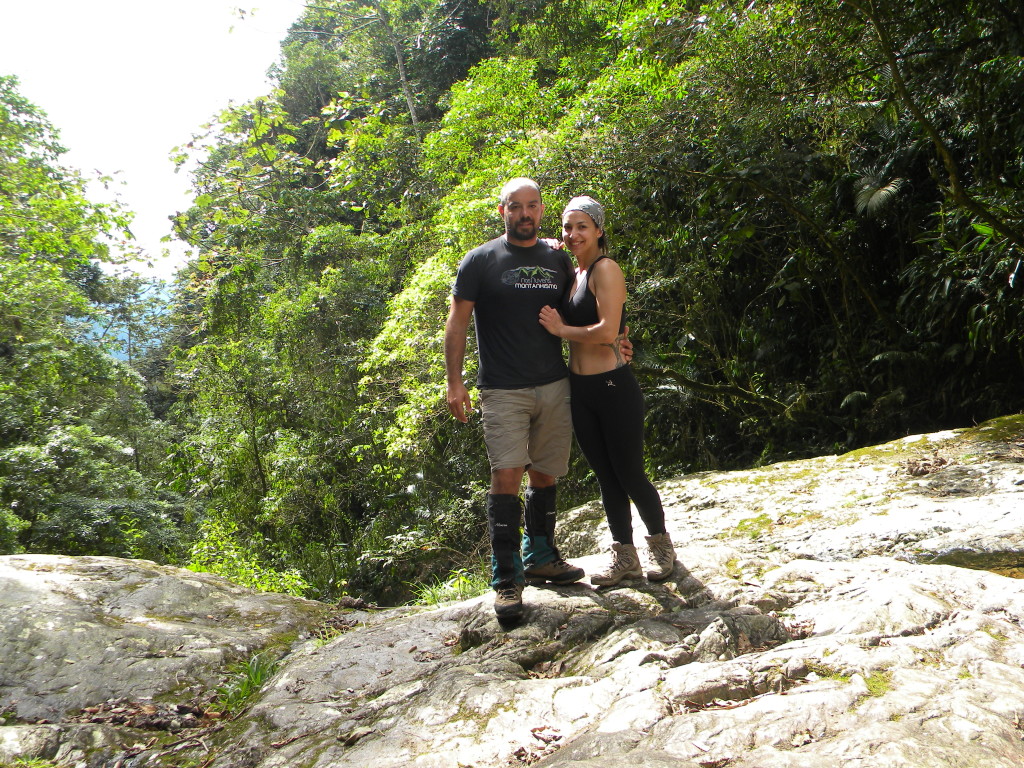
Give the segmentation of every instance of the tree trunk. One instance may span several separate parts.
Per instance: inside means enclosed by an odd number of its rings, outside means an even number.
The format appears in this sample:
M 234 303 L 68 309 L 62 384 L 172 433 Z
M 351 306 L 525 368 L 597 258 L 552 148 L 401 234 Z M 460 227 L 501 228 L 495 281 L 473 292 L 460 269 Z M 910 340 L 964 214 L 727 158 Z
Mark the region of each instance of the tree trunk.
M 378 0 L 370 0 L 380 22 L 395 53 L 400 82 L 406 101 L 413 129 L 418 139 L 422 139 L 415 103 L 406 72 L 400 41 L 389 22 L 388 15 Z

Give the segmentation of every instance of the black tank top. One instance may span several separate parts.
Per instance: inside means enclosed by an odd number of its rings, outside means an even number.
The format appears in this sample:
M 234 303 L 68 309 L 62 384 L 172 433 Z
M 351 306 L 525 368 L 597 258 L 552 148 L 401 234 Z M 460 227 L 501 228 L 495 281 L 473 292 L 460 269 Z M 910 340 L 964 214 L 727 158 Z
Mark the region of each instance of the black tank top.
M 596 324 L 600 319 L 597 309 L 596 297 L 589 287 L 589 277 L 597 263 L 608 256 L 602 255 L 591 264 L 585 277 L 563 305 L 562 310 L 563 319 L 569 326 L 586 326 Z M 620 320 L 619 333 L 623 332 L 626 324 L 625 317 L 625 309 L 624 306 Z

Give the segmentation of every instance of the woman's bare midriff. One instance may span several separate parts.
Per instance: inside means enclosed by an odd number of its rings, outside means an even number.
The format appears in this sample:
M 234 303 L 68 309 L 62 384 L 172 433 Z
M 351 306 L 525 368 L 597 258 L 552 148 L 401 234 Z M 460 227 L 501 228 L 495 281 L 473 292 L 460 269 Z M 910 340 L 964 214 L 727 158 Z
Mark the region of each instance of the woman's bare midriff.
M 570 342 L 570 356 L 569 367 L 572 372 L 579 375 L 589 375 L 602 373 L 613 370 L 626 364 L 618 350 L 618 343 L 614 342 L 610 344 L 590 344 L 579 342 Z

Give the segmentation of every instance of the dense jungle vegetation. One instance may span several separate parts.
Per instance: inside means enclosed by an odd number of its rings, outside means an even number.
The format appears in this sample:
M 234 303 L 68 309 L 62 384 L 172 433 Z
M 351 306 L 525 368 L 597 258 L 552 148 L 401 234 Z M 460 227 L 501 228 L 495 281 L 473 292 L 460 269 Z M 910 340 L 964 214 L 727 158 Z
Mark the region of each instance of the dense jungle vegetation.
M 541 182 L 548 207 L 544 234 L 557 237 L 560 206 L 573 194 L 592 194 L 608 205 L 611 246 L 630 283 L 629 317 L 648 408 L 648 462 L 655 477 L 841 451 L 911 432 L 959 425 L 1022 409 L 1024 252 L 1024 6 L 1010 0 L 810 0 L 798 2 L 645 0 L 311 0 L 283 42 L 273 91 L 251 103 L 226 109 L 178 152 L 177 163 L 194 163 L 194 206 L 176 219 L 177 234 L 199 252 L 166 296 L 143 280 L 110 277 L 96 266 L 131 219 L 127 212 L 88 201 L 80 175 L 61 165 L 57 133 L 11 78 L 0 79 L 0 550 L 146 557 L 220 572 L 245 583 L 329 600 L 347 592 L 389 603 L 407 599 L 410 584 L 478 562 L 486 544 L 482 507 L 488 474 L 479 429 L 450 419 L 443 398 L 442 326 L 455 267 L 466 250 L 501 232 L 495 197 L 504 179 L 527 174 Z M 562 506 L 597 497 L 594 481 L 578 455 L 560 493 Z

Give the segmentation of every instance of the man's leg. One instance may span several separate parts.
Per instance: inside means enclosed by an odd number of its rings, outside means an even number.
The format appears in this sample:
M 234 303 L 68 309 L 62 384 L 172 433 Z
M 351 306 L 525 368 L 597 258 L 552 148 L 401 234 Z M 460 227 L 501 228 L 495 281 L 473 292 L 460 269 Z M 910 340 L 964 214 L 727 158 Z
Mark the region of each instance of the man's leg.
M 558 558 L 554 543 L 554 537 L 556 521 L 556 486 L 549 476 L 531 472 L 530 481 L 525 493 L 525 518 L 524 563 L 527 568 L 544 564 Z
M 568 563 L 562 558 L 555 543 L 556 511 L 556 486 L 555 477 L 531 470 L 529 474 L 529 485 L 526 491 L 525 519 L 526 523 L 523 544 L 525 577 L 528 584 L 540 584 L 547 582 L 564 585 L 576 582 L 585 576 L 584 570 Z
M 519 539 L 522 529 L 522 504 L 519 500 L 519 488 L 522 483 L 523 467 L 508 469 L 498 469 L 490 471 L 490 492 L 487 496 L 487 530 L 490 535 L 490 586 L 497 588 L 501 584 L 523 584 L 522 552 Z
M 522 509 L 519 497 L 506 494 L 488 494 L 487 502 L 488 527 L 492 551 L 492 573 L 491 586 L 496 588 L 500 585 L 505 585 L 524 582 L 523 572 L 524 568 L 520 548 L 520 538 Z
M 492 551 L 492 572 L 491 585 L 495 590 L 495 611 L 498 619 L 516 619 L 522 615 L 523 607 L 521 595 L 525 581 L 520 539 L 523 512 L 519 492 L 523 471 L 522 467 L 492 471 L 490 492 L 487 497 L 488 527 Z
M 480 396 L 485 443 L 491 468 L 491 486 L 487 501 L 488 528 L 492 551 L 492 585 L 495 590 L 495 612 L 499 619 L 513 619 L 523 615 L 522 592 L 524 582 L 521 549 L 522 505 L 519 497 L 522 478 L 529 460 L 527 448 L 533 400 L 530 391 L 483 389 Z
M 526 532 L 523 543 L 524 560 L 527 582 L 535 584 L 548 581 L 558 584 L 570 584 L 584 577 L 584 571 L 565 562 L 558 551 L 555 541 L 556 513 L 556 479 L 567 472 L 572 436 L 568 378 L 537 388 L 537 402 L 531 418 L 529 441 L 529 486 L 526 492 Z

